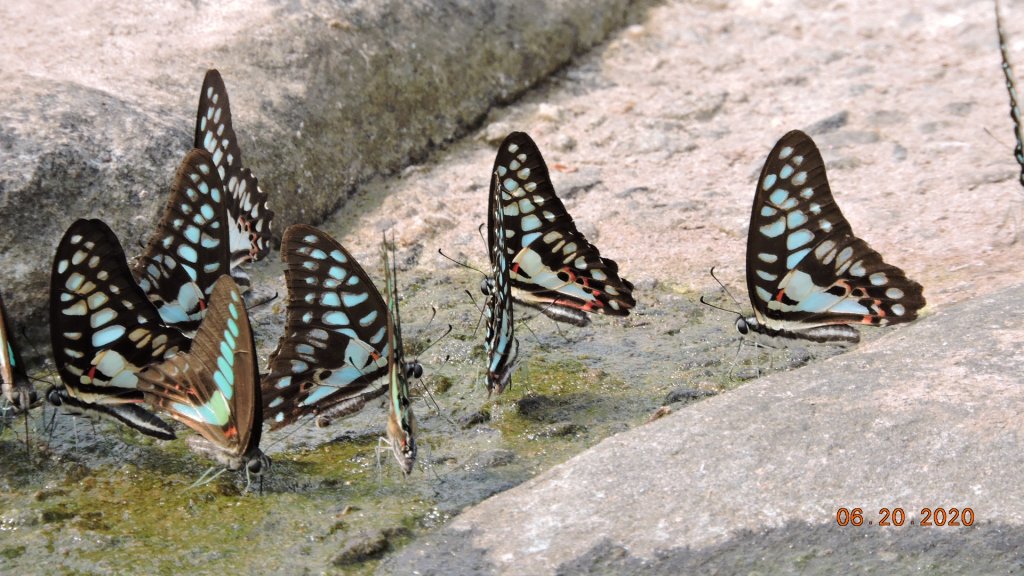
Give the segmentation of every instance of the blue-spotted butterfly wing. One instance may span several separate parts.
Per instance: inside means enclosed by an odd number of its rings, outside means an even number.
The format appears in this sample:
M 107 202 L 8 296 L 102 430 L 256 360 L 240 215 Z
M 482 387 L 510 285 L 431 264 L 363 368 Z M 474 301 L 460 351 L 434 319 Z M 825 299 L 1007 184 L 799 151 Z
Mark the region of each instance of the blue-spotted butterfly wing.
M 7 317 L 2 298 L 0 298 L 0 387 L 3 399 L 16 413 L 26 411 L 36 402 L 36 393 L 26 374 L 18 353 L 13 345 L 7 323 Z
M 500 145 L 492 173 L 491 190 L 500 187 L 500 195 L 490 197 L 501 204 L 507 238 L 506 251 L 508 256 L 512 293 L 517 300 L 537 307 L 553 319 L 582 326 L 589 322 L 585 312 L 624 316 L 636 305 L 632 295 L 633 285 L 619 276 L 617 263 L 601 256 L 599 252 L 577 229 L 572 218 L 555 194 L 546 165 L 534 141 L 525 133 L 513 132 Z M 495 212 L 490 210 L 488 223 L 489 247 L 495 244 Z
M 240 291 L 230 276 L 224 275 L 215 283 L 208 311 L 198 330 L 189 352 L 180 353 L 165 361 L 151 365 L 139 374 L 139 388 L 148 403 L 169 413 L 172 417 L 195 430 L 213 446 L 207 453 L 229 469 L 236 470 L 245 466 L 253 473 L 260 473 L 270 464 L 259 448 L 262 425 L 260 387 L 254 339 Z
M 189 348 L 190 341 L 176 329 L 164 325 L 158 312 L 133 279 L 121 245 L 109 227 L 103 221 L 79 219 L 68 228 L 57 249 L 51 275 L 50 300 L 50 324 L 52 351 L 64 387 L 51 390 L 48 394 L 50 401 L 70 411 L 111 417 L 152 436 L 165 439 L 174 438 L 174 429 L 141 406 L 143 395 L 137 388 L 139 370 Z
M 388 365 L 389 369 L 389 395 L 387 429 L 389 443 L 403 473 L 407 475 L 411 472 L 417 455 L 416 435 L 416 423 L 410 400 L 408 377 L 409 366 L 405 363 L 401 332 L 399 306 L 394 263 L 389 260 L 387 244 L 385 240 L 382 244 L 382 256 L 386 280 L 387 306 Z
M 246 273 L 237 267 L 248 262 L 262 259 L 270 251 L 271 226 L 274 213 L 267 206 L 267 195 L 259 189 L 257 178 L 243 164 L 238 139 L 233 129 L 229 101 L 225 85 L 218 71 L 211 68 L 206 73 L 198 105 L 194 146 L 209 151 L 228 192 L 228 211 L 232 275 L 243 284 L 248 284 Z
M 920 285 L 906 277 L 903 271 L 884 262 L 881 256 L 855 235 L 835 202 L 828 184 L 823 160 L 813 141 L 803 132 L 791 131 L 778 142 L 767 159 L 759 179 L 752 211 L 747 247 L 747 284 L 757 323 L 771 332 L 782 331 L 788 335 L 816 340 L 859 340 L 856 330 L 842 324 L 883 325 L 914 320 L 925 303 Z
M 487 323 L 485 346 L 488 359 L 486 382 L 489 394 L 496 391 L 500 395 L 511 383 L 511 378 L 518 355 L 518 340 L 514 335 L 514 319 L 509 266 L 509 258 L 505 245 L 507 239 L 501 202 L 498 196 L 502 193 L 500 185 L 492 177 L 492 186 L 489 204 L 489 230 L 493 231 L 490 245 L 492 268 L 492 280 L 485 308 Z
M 210 155 L 206 150 L 192 149 L 185 157 L 176 175 L 164 213 L 143 254 L 137 261 L 133 271 L 140 286 L 157 308 L 164 323 L 185 330 L 194 330 L 202 319 L 215 282 L 220 275 L 228 273 L 230 265 L 229 239 L 226 206 L 226 192 Z
M 1015 76 L 1009 58 L 1009 51 L 1006 42 L 998 0 L 995 2 L 997 32 L 1005 81 L 1010 101 L 1010 116 L 1014 124 L 1014 134 L 1016 141 L 1014 155 L 1021 168 L 1019 179 L 1022 186 L 1024 186 L 1024 134 L 1022 134 L 1022 127 L 1021 112 L 1019 104 L 1019 99 L 1015 84 Z
M 317 415 L 319 424 L 326 425 L 329 421 L 359 411 L 369 399 L 383 395 L 388 388 L 372 384 L 387 373 L 388 357 L 387 307 L 380 294 L 353 256 L 333 238 L 318 229 L 303 225 L 293 225 L 286 230 L 282 244 L 288 299 L 284 334 L 270 360 L 270 374 L 263 379 L 264 411 L 274 430 L 303 417 Z

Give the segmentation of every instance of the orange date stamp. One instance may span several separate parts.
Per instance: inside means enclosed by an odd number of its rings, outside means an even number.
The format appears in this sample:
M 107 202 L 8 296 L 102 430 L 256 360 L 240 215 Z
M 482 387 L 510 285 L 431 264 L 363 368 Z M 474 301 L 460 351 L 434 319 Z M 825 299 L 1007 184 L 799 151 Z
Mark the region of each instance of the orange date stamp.
M 836 523 L 840 526 L 852 526 L 857 527 L 865 525 L 890 526 L 900 527 L 906 525 L 928 527 L 969 527 L 973 525 L 975 520 L 975 514 L 972 508 L 968 507 L 959 508 L 955 507 L 925 507 L 920 510 L 919 519 L 915 517 L 908 518 L 905 510 L 901 507 L 884 507 L 879 509 L 877 519 L 866 518 L 863 508 L 850 508 L 842 507 L 837 510 L 836 517 Z

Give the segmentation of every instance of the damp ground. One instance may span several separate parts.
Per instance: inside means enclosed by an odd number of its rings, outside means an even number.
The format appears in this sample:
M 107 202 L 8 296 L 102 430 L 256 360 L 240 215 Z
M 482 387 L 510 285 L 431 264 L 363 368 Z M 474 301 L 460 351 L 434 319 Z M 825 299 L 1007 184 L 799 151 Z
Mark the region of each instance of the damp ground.
M 0 466 L 4 471 L 0 497 L 0 562 L 24 573 L 52 573 L 55 557 L 66 573 L 101 573 L 130 565 L 136 573 L 163 574 L 238 571 L 244 573 L 372 573 L 379 559 L 486 497 L 519 484 L 605 438 L 687 404 L 723 392 L 757 375 L 798 366 L 842 349 L 828 345 L 767 350 L 741 344 L 729 315 L 695 303 L 700 294 L 686 294 L 667 286 L 646 286 L 638 312 L 625 319 L 596 318 L 588 328 L 562 327 L 525 307 L 520 314 L 521 361 L 510 391 L 489 399 L 482 381 L 484 327 L 476 328 L 480 312 L 462 288 L 478 284 L 477 273 L 459 270 L 441 279 L 399 271 L 407 354 L 418 356 L 427 373 L 414 386 L 414 409 L 419 425 L 419 462 L 410 477 L 403 478 L 387 447 L 381 445 L 386 407 L 374 401 L 359 414 L 319 430 L 310 421 L 264 435 L 262 445 L 274 460 L 270 474 L 248 486 L 241 474 L 226 473 L 204 486 L 189 489 L 210 464 L 189 452 L 183 439 L 167 442 L 153 440 L 120 426 L 36 410 L 30 420 L 30 448 L 24 445 L 23 419 L 12 420 L 0 437 Z M 267 334 L 282 317 L 280 301 L 252 311 L 257 331 Z M 420 353 L 445 332 L 450 322 L 453 332 Z M 380 266 L 367 263 L 371 274 L 379 278 Z M 264 359 L 274 342 L 261 341 Z M 708 296 L 724 306 L 723 295 L 712 292 Z

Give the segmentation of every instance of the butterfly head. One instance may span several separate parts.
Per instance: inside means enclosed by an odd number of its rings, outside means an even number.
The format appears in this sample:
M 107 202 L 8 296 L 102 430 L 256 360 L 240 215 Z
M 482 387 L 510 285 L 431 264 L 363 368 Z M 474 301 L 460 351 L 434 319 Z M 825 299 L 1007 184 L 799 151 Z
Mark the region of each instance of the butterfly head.
M 493 278 L 486 278 L 481 281 L 480 288 L 481 292 L 486 296 L 491 296 L 494 291 L 494 282 Z
M 738 316 L 735 323 L 736 328 L 741 335 L 746 335 L 752 331 L 756 332 L 759 325 L 755 317 L 748 317 Z
M 255 454 L 250 454 L 245 464 L 247 475 L 256 476 L 260 476 L 268 471 L 271 466 L 271 459 L 261 451 L 257 449 Z
M 407 378 L 413 378 L 418 379 L 422 377 L 423 373 L 423 368 L 417 359 L 410 360 L 412 361 L 405 362 L 405 372 Z
M 47 401 L 54 406 L 61 406 L 63 403 L 63 398 L 66 393 L 65 389 L 54 386 L 52 386 L 47 390 L 46 395 Z

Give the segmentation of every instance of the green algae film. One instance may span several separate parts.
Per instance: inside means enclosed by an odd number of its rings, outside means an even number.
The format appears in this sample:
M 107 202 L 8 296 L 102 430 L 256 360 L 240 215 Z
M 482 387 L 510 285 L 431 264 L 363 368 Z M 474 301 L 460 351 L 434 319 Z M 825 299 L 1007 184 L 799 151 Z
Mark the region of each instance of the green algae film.
M 416 469 L 405 479 L 380 441 L 384 424 L 384 406 L 372 402 L 359 414 L 319 431 L 307 424 L 264 435 L 262 446 L 274 459 L 270 473 L 243 495 L 244 477 L 228 472 L 207 486 L 186 490 L 211 464 L 188 451 L 184 439 L 161 443 L 114 424 L 58 416 L 52 435 L 43 429 L 53 410 L 31 416 L 33 459 L 27 460 L 19 426 L 7 426 L 0 435 L 0 572 L 30 574 L 144 573 L 148 574 L 281 573 L 368 574 L 374 571 L 380 558 L 492 494 L 511 488 L 613 434 L 644 423 L 669 398 L 693 398 L 732 387 L 745 379 L 735 374 L 749 365 L 761 373 L 771 368 L 766 350 L 738 349 L 731 319 L 669 289 L 650 288 L 633 316 L 623 320 L 596 317 L 588 329 L 564 328 L 530 312 L 520 315 L 521 358 L 509 391 L 489 399 L 482 383 L 483 333 L 473 331 L 480 312 L 466 296 L 399 272 L 408 356 L 419 356 L 427 375 L 413 386 L 420 452 Z M 252 311 L 264 354 L 277 342 L 271 334 L 284 316 L 272 306 Z M 454 284 L 471 286 L 479 280 L 468 272 Z M 455 325 L 452 334 L 426 349 L 450 324 Z

